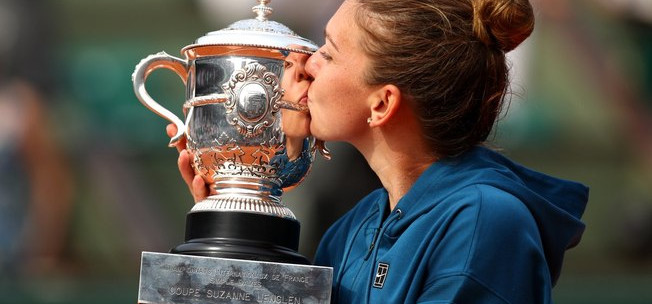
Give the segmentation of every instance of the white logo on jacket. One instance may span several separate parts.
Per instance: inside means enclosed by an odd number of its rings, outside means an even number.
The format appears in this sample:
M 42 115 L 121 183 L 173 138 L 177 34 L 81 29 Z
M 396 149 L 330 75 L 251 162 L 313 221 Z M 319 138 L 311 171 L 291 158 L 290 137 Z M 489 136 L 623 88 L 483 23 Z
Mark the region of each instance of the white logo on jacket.
M 375 288 L 383 288 L 387 275 L 389 268 L 389 264 L 381 262 L 379 262 L 377 268 L 376 275 L 372 286 Z

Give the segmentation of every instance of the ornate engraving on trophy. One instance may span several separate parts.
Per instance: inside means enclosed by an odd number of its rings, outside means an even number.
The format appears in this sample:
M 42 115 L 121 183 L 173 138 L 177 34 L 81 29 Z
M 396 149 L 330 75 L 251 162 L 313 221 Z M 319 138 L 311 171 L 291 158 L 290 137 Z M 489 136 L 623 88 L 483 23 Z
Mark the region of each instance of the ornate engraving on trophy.
M 279 150 L 280 151 L 285 147 L 275 135 L 267 141 L 264 141 L 257 146 L 243 148 L 242 146 L 238 145 L 235 139 L 229 137 L 224 131 L 218 138 L 213 140 L 213 145 L 206 148 L 199 148 L 200 145 L 191 137 L 187 137 L 187 145 L 189 150 L 193 156 L 193 166 L 200 174 L 217 179 L 220 175 L 237 176 L 245 176 L 263 178 L 273 178 L 279 169 L 278 164 L 274 163 L 274 158 Z M 246 148 L 250 153 L 245 152 Z
M 279 85 L 278 77 L 273 72 L 268 72 L 266 67 L 256 62 L 248 63 L 243 69 L 234 71 L 228 82 L 223 85 L 224 92 L 231 97 L 224 103 L 227 121 L 232 125 L 245 137 L 253 137 L 262 133 L 264 129 L 274 124 L 275 118 L 275 114 L 280 108 L 279 101 L 282 95 L 282 90 Z

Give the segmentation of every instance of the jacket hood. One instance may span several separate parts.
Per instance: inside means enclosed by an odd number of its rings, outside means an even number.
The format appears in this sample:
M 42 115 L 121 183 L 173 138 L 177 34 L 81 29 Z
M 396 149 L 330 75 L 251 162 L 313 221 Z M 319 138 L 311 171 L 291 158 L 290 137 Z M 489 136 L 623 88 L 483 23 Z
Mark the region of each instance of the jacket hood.
M 529 210 L 536 222 L 553 284 L 558 280 L 565 251 L 577 245 L 585 228 L 584 223 L 580 220 L 588 200 L 588 188 L 582 184 L 549 176 L 524 167 L 510 160 L 498 153 L 483 147 L 478 147 L 458 157 L 439 160 L 427 169 L 397 205 L 405 217 L 417 217 L 431 209 L 433 205 L 409 202 L 416 202 L 426 193 L 436 191 L 439 197 L 445 197 L 465 187 L 481 184 L 491 186 L 509 193 L 518 198 Z M 414 189 L 425 189 L 425 191 L 415 191 Z M 400 225 L 392 228 L 400 230 Z

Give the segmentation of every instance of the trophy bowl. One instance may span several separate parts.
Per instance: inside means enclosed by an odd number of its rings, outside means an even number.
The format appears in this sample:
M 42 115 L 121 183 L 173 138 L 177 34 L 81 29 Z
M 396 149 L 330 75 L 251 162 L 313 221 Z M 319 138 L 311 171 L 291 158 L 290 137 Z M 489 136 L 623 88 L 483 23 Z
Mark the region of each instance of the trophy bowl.
M 309 134 L 309 116 L 305 102 L 309 78 L 302 69 L 307 59 L 317 48 L 314 43 L 297 35 L 284 25 L 267 19 L 272 9 L 266 5 L 269 1 L 262 0 L 253 9 L 257 18 L 238 21 L 221 30 L 210 32 L 181 50 L 184 59 L 171 56 L 163 52 L 146 57 L 136 67 L 132 77 L 135 94 L 145 107 L 176 125 L 178 132 L 171 139 L 170 146 L 174 146 L 185 137 L 187 150 L 192 154 L 194 170 L 210 185 L 211 191 L 207 198 L 195 204 L 187 214 L 185 243 L 172 249 L 172 253 L 255 260 L 308 264 L 307 260 L 297 253 L 299 233 L 299 224 L 294 214 L 281 201 L 282 192 L 298 185 L 307 174 L 313 162 L 316 148 L 320 146 Z M 184 117 L 183 121 L 152 99 L 145 88 L 146 77 L 153 71 L 160 68 L 170 69 L 180 76 L 185 85 L 185 101 L 182 106 Z

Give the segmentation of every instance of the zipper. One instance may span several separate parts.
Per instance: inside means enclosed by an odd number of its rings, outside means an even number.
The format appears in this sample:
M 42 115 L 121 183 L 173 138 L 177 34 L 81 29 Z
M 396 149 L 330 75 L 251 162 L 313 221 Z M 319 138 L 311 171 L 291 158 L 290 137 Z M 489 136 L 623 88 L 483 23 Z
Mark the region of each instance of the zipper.
M 348 264 L 348 262 L 353 246 L 352 246 L 355 240 L 360 233 L 364 226 L 364 223 L 370 220 L 375 214 L 373 211 L 372 213 L 366 216 L 362 222 L 363 224 L 359 226 L 355 232 L 353 237 L 350 239 L 345 248 L 345 253 L 342 260 L 340 264 L 341 269 L 338 273 L 337 282 L 341 282 L 344 274 L 343 267 Z M 337 288 L 332 295 L 333 299 L 339 297 L 340 292 L 341 284 L 338 284 Z
M 377 270 L 376 267 L 377 262 L 376 262 L 378 250 L 377 242 L 379 237 L 384 233 L 391 224 L 402 217 L 402 210 L 397 207 L 381 225 L 381 227 L 377 228 L 370 246 L 364 260 L 367 261 L 373 254 L 374 258 L 371 262 L 371 272 L 367 275 L 371 275 L 370 282 L 373 282 Z M 369 286 L 366 288 L 365 295 L 366 300 L 365 303 L 369 303 L 372 288 Z
M 367 259 L 371 256 L 371 252 L 372 253 L 378 238 L 379 233 L 381 229 L 382 228 L 376 228 L 372 240 L 370 247 L 368 249 L 367 253 L 364 258 L 364 260 L 369 260 Z
M 388 226 L 396 220 L 400 219 L 402 216 L 402 210 L 397 208 L 397 209 L 393 211 L 390 215 L 381 225 L 381 227 L 375 229 L 374 235 L 371 243 L 366 255 L 365 254 L 364 260 L 368 260 L 371 255 L 375 250 L 378 239 L 381 234 L 384 233 Z

